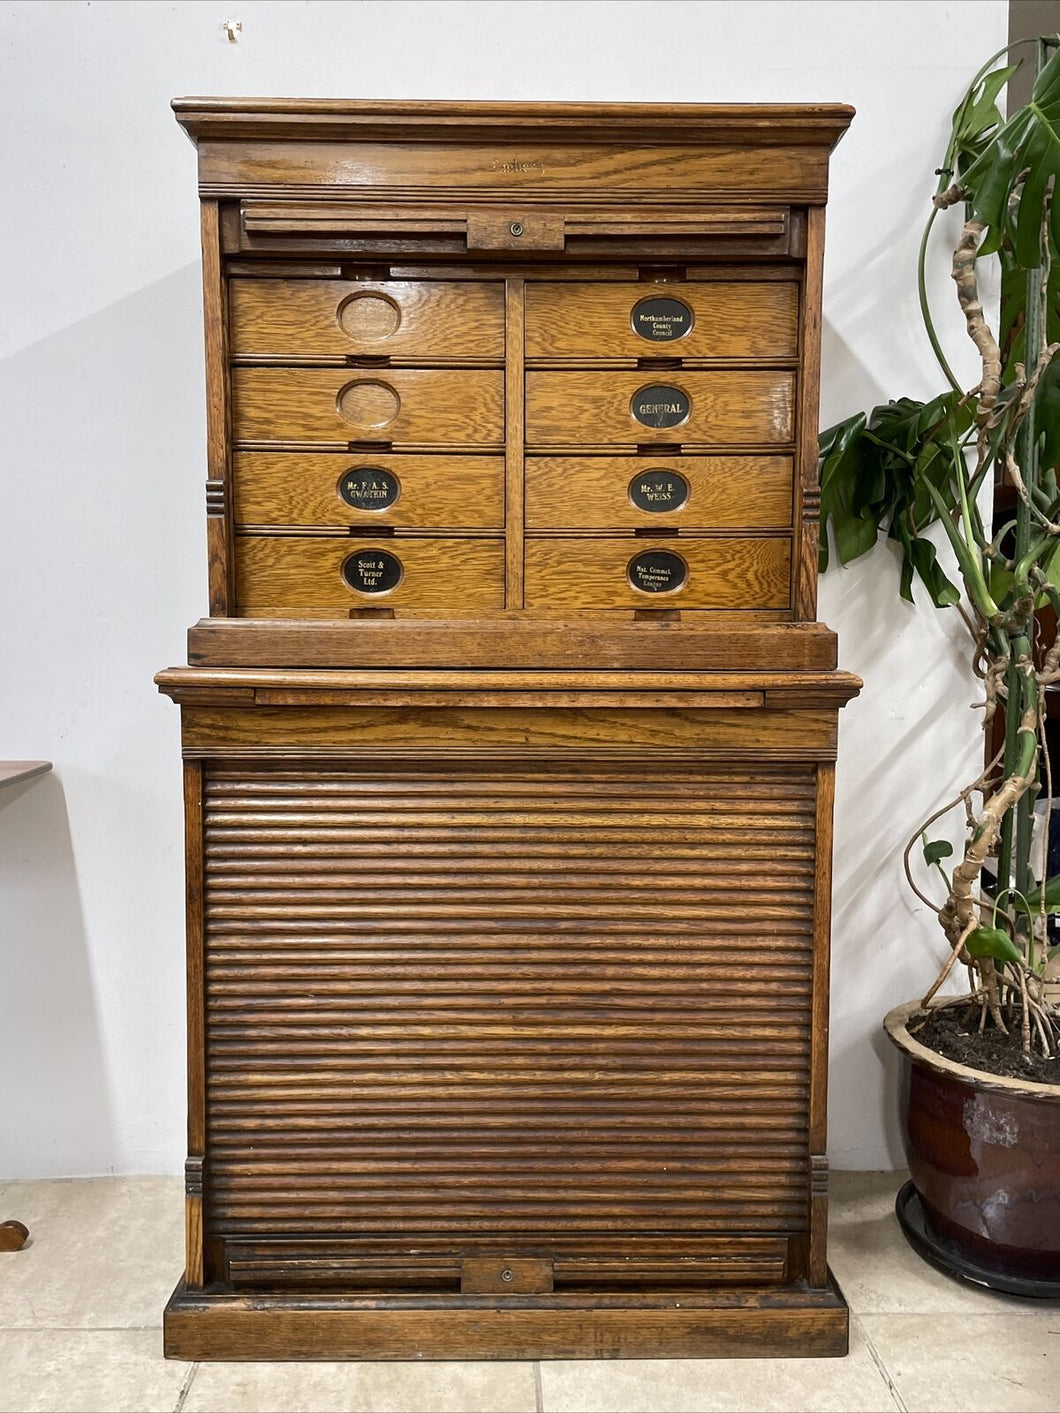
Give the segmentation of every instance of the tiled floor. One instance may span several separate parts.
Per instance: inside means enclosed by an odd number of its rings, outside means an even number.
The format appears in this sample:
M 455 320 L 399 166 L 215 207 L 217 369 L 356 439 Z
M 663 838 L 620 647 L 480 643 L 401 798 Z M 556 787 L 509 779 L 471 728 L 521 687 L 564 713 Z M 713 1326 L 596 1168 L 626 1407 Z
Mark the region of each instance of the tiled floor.
M 31 1228 L 32 1242 L 22 1253 L 0 1254 L 0 1413 L 47 1410 L 221 1413 L 225 1410 L 412 1413 L 431 1410 L 576 1411 L 779 1410 L 796 1413 L 818 1410 L 917 1410 L 1054 1413 L 1060 1408 L 1060 1307 L 1028 1304 L 950 1281 L 921 1263 L 906 1246 L 894 1222 L 891 1202 L 900 1180 L 894 1174 L 835 1175 L 831 1264 L 853 1310 L 852 1353 L 844 1360 L 571 1361 L 530 1363 L 179 1364 L 162 1359 L 159 1314 L 181 1267 L 182 1216 L 179 1181 L 154 1178 L 0 1184 L 0 1218 L 17 1217 Z

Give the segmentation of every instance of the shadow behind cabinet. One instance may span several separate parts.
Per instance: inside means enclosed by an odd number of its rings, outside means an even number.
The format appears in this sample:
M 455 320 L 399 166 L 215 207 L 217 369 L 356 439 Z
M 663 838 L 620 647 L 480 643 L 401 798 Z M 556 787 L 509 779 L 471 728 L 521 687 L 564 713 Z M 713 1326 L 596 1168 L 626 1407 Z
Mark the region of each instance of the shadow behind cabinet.
M 860 684 L 836 668 L 835 637 L 816 621 L 818 351 L 827 155 L 852 116 L 848 108 L 344 103 L 189 99 L 173 105 L 198 149 L 203 241 L 208 409 L 210 616 L 189 632 L 189 663 L 157 678 L 181 708 L 187 831 L 189 1104 L 186 1273 L 165 1312 L 166 1353 L 181 1358 L 583 1357 L 846 1352 L 847 1310 L 826 1269 L 825 1094 L 832 789 L 838 710 Z

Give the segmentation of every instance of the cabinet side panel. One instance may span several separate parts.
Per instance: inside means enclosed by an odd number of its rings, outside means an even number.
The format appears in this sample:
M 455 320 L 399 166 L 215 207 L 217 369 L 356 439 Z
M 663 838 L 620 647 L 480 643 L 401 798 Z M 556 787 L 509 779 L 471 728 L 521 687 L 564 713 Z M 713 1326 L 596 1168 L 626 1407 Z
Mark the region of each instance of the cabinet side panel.
M 815 887 L 813 993 L 811 1026 L 812 1056 L 810 1079 L 810 1151 L 809 1278 L 812 1286 L 823 1288 L 828 1282 L 827 1259 L 828 1176 L 827 1141 L 827 1108 L 831 903 L 835 766 L 829 763 L 819 765 L 815 833 Z
M 188 1155 L 185 1172 L 186 1186 L 186 1281 L 191 1288 L 201 1288 L 204 1279 L 203 1258 L 203 1168 L 206 1138 L 205 1079 L 203 833 L 202 791 L 203 767 L 198 763 L 189 761 L 184 764 L 187 972 L 187 1098 L 188 1112 L 187 1129 Z
M 812 207 L 807 214 L 807 249 L 801 323 L 801 373 L 797 411 L 796 486 L 801 490 L 797 500 L 794 616 L 797 621 L 814 621 L 817 613 L 817 595 L 820 498 L 818 456 L 822 299 L 825 213 L 823 207 Z
M 226 278 L 223 270 L 218 202 L 206 200 L 201 205 L 201 229 L 207 411 L 207 542 L 210 615 L 225 616 L 234 610 L 233 570 L 229 549 L 232 537 L 231 481 L 229 463 L 230 431 L 230 405 L 227 337 Z

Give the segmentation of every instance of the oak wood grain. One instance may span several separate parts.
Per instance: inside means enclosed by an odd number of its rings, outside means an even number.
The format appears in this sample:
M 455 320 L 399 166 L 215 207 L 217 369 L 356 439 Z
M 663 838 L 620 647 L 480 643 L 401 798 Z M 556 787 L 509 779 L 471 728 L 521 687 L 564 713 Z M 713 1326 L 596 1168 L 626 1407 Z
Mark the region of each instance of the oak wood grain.
M 527 290 L 526 341 L 525 352 L 528 359 L 555 357 L 674 357 L 678 358 L 775 357 L 793 356 L 796 350 L 798 291 L 796 283 L 696 283 L 669 281 L 662 283 L 532 283 Z M 651 341 L 638 334 L 632 325 L 633 312 L 643 301 L 663 297 L 683 302 L 693 314 L 692 328 L 682 337 L 669 341 Z
M 662 144 L 645 148 L 598 140 L 584 146 L 529 139 L 520 142 L 517 153 L 505 143 L 359 141 L 353 151 L 348 145 L 304 136 L 293 161 L 290 143 L 250 137 L 237 143 L 205 137 L 198 142 L 200 190 L 212 194 L 334 194 L 339 188 L 387 191 L 405 199 L 434 192 L 464 195 L 495 192 L 512 201 L 511 220 L 519 217 L 518 196 L 536 195 L 542 189 L 555 194 L 594 196 L 604 192 L 637 193 L 663 200 L 677 189 L 685 201 L 751 196 L 757 201 L 823 201 L 827 186 L 827 152 L 820 147 L 779 142 L 754 148 L 724 143 L 703 147 Z
M 793 495 L 791 458 L 778 456 L 686 456 L 661 453 L 636 457 L 528 457 L 526 461 L 526 523 L 528 529 L 584 528 L 643 528 L 678 525 L 690 528 L 778 528 L 792 525 Z M 639 474 L 671 470 L 678 477 L 669 483 L 669 489 L 658 492 L 662 509 L 644 510 L 633 503 L 630 496 Z M 687 499 L 681 485 L 682 479 L 688 485 Z M 677 508 L 668 508 L 667 495 Z
M 731 759 L 734 752 L 758 752 L 763 758 L 828 759 L 835 757 L 836 713 L 826 708 L 809 711 L 686 710 L 658 714 L 635 710 L 489 708 L 412 710 L 377 708 L 354 711 L 340 707 L 259 707 L 247 710 L 191 705 L 183 710 L 183 745 L 191 754 L 220 753 L 239 747 L 261 750 L 276 747 L 289 754 L 400 743 L 400 749 L 465 746 L 480 752 L 489 747 L 597 749 L 618 752 L 629 748 L 682 751 Z
M 219 211 L 217 202 L 203 201 L 201 208 L 201 234 L 206 393 L 208 510 L 207 525 L 208 587 L 211 614 L 226 614 L 234 604 L 234 566 L 231 559 L 232 521 L 230 487 L 231 408 L 228 363 L 227 323 L 225 316 L 225 279 L 221 263 Z
M 790 600 L 790 542 L 786 539 L 696 539 L 683 535 L 677 538 L 528 539 L 526 546 L 526 602 L 528 607 L 656 608 L 663 604 L 684 609 L 713 609 L 739 607 L 785 608 Z M 627 568 L 636 557 L 655 551 L 678 555 L 688 568 L 683 586 L 675 591 L 657 594 L 645 593 L 632 585 Z
M 833 673 L 837 665 L 836 635 L 823 624 L 706 627 L 684 622 L 677 633 L 671 623 L 646 621 L 618 623 L 611 619 L 591 620 L 561 617 L 542 623 L 515 614 L 476 617 L 461 610 L 458 617 L 431 623 L 413 621 L 328 623 L 292 619 L 264 623 L 235 619 L 203 619 L 188 632 L 188 662 L 203 667 L 445 669 L 476 671 L 487 668 L 534 676 L 539 670 L 654 671 L 691 670 L 761 674 L 765 664 L 771 672 L 800 674 L 790 685 L 803 695 L 821 686 L 820 673 Z M 859 680 L 845 673 L 836 680 L 856 685 Z
M 233 456 L 234 514 L 237 525 L 345 526 L 354 525 L 366 528 L 376 525 L 438 529 L 473 528 L 503 529 L 505 516 L 505 468 L 501 458 L 444 453 L 433 456 L 412 456 L 383 453 L 238 452 Z M 397 479 L 399 488 L 397 502 L 380 510 L 362 511 L 348 504 L 339 491 L 344 476 L 355 475 L 364 468 L 381 469 Z
M 340 369 L 263 367 L 237 367 L 232 370 L 234 436 L 241 442 L 318 441 L 336 443 L 360 441 L 466 447 L 504 444 L 504 374 L 499 371 L 478 370 Z
M 500 1297 L 480 1297 L 471 1309 L 457 1300 L 435 1298 L 420 1308 L 398 1300 L 375 1297 L 330 1299 L 321 1309 L 306 1308 L 305 1296 L 207 1296 L 176 1290 L 167 1307 L 163 1328 L 167 1357 L 188 1359 L 487 1358 L 512 1359 L 554 1358 L 839 1357 L 848 1351 L 848 1308 L 833 1284 L 827 1292 L 739 1291 L 686 1296 L 596 1297 L 590 1305 L 583 1294 L 528 1297 L 516 1306 Z
M 239 539 L 238 598 L 241 612 L 250 615 L 270 607 L 324 610 L 346 618 L 351 607 L 426 607 L 440 609 L 462 607 L 482 611 L 504 606 L 504 545 L 502 539 L 419 539 L 389 540 L 334 538 L 303 539 L 247 535 Z M 399 585 L 384 593 L 362 593 L 350 588 L 342 576 L 342 566 L 352 553 L 374 549 L 397 557 L 404 571 Z
M 795 376 L 782 371 L 644 371 L 631 372 L 531 371 L 526 374 L 526 440 L 530 446 L 567 445 L 573 442 L 623 444 L 632 449 L 641 444 L 742 445 L 791 443 L 793 427 Z M 637 391 L 655 385 L 673 386 L 690 398 L 692 408 L 683 424 L 669 428 L 648 427 L 633 417 L 630 404 Z
M 261 280 L 233 279 L 228 287 L 232 354 L 246 356 L 288 354 L 408 358 L 429 362 L 437 356 L 501 360 L 504 354 L 504 289 L 488 282 L 449 282 L 297 280 Z
M 510 279 L 505 281 L 505 388 L 506 410 L 505 495 L 506 552 L 505 579 L 505 607 L 510 610 L 524 607 L 524 529 L 525 525 L 524 454 L 524 368 L 522 354 L 525 323 L 525 282 L 520 279 Z
M 824 242 L 824 208 L 813 208 L 808 213 L 808 241 L 805 271 L 805 285 L 800 334 L 802 369 L 797 414 L 798 439 L 796 476 L 801 492 L 797 499 L 796 543 L 797 547 L 794 604 L 796 618 L 808 621 L 816 618 L 817 602 L 820 491 L 819 486 L 818 447 Z
M 816 860 L 814 872 L 815 900 L 815 936 L 811 1034 L 813 1051 L 809 1099 L 810 1203 L 808 1277 L 812 1285 L 822 1287 L 827 1281 L 828 1162 L 827 1155 L 827 1095 L 828 1073 L 830 950 L 832 883 L 833 823 L 835 792 L 835 765 L 823 761 L 817 768 L 817 815 L 815 832 Z

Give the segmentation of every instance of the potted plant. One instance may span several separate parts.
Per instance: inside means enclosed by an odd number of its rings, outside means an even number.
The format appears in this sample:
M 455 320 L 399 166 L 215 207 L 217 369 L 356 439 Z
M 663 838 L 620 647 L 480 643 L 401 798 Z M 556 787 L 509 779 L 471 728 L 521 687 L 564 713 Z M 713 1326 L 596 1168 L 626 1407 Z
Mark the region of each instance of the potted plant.
M 996 103 L 1016 68 L 1001 50 L 976 76 L 957 110 L 920 250 L 919 288 L 926 329 L 949 387 L 927 403 L 904 397 L 842 421 L 821 435 L 822 570 L 829 563 L 829 527 L 837 560 L 848 564 L 885 536 L 896 545 L 901 563 L 899 591 L 909 601 L 922 588 L 936 606 L 962 615 L 969 632 L 969 680 L 978 684 L 986 743 L 983 772 L 914 831 L 904 862 L 913 891 L 936 915 L 946 941 L 945 963 L 922 997 L 891 1012 L 884 1025 L 902 1055 L 902 1119 L 911 1180 L 898 1196 L 899 1217 L 918 1250 L 948 1270 L 1018 1293 L 1060 1295 L 1060 1011 L 1048 984 L 1049 916 L 1060 911 L 1060 875 L 1049 878 L 1044 862 L 1054 785 L 1046 742 L 1048 693 L 1060 690 L 1060 57 L 1055 38 L 1034 41 L 1038 70 L 1031 101 L 1004 121 Z M 926 296 L 925 255 L 938 211 L 963 206 L 964 221 L 952 258 L 954 309 L 979 355 L 982 377 L 972 389 L 961 388 L 944 356 Z M 1000 269 L 1000 315 L 995 329 L 980 299 L 980 272 L 988 261 Z M 930 829 L 952 809 L 964 813 L 963 847 L 930 837 Z M 939 524 L 954 552 L 960 587 L 949 578 L 926 531 Z M 1013 506 L 990 527 L 979 504 L 995 483 Z M 955 997 L 943 988 L 964 968 L 968 992 Z

